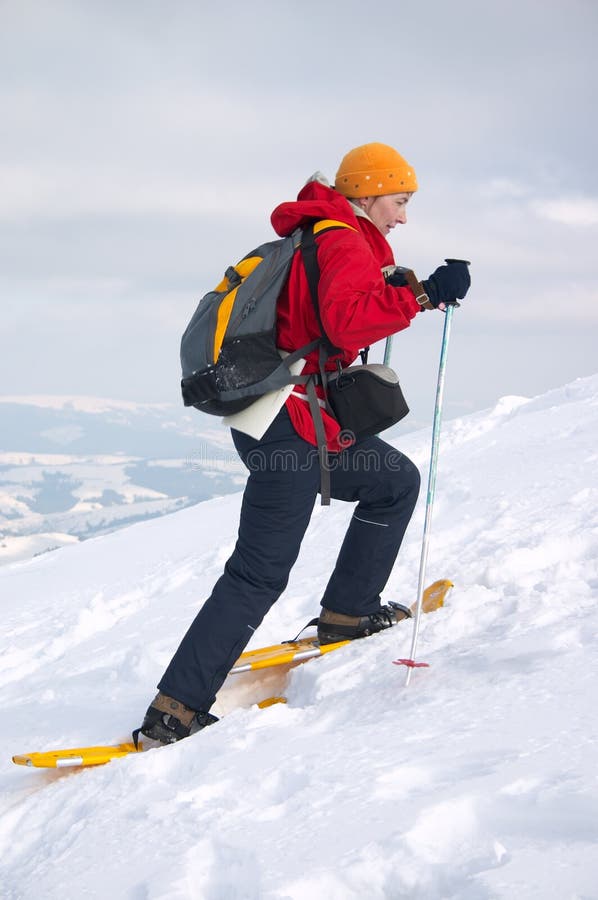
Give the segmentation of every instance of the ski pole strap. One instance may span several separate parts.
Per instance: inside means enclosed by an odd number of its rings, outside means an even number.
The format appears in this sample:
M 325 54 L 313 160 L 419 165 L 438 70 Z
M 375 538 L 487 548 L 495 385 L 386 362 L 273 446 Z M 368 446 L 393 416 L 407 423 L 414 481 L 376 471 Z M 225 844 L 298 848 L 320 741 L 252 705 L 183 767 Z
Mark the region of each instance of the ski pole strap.
M 402 272 L 410 288 L 413 292 L 417 301 L 422 308 L 427 309 L 433 309 L 434 307 L 429 298 L 422 284 L 418 279 L 413 270 L 405 268 Z

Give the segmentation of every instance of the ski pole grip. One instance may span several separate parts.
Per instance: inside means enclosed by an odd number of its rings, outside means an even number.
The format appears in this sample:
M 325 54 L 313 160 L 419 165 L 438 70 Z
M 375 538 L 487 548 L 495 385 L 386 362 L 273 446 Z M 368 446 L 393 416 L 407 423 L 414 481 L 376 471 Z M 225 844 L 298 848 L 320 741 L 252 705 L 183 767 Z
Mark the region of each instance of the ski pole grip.
M 448 264 L 457 263 L 461 263 L 470 266 L 471 262 L 467 260 L 462 259 L 450 258 L 445 258 L 445 262 Z M 460 307 L 460 304 L 456 300 L 451 303 L 447 303 L 446 306 L 450 305 L 454 307 Z

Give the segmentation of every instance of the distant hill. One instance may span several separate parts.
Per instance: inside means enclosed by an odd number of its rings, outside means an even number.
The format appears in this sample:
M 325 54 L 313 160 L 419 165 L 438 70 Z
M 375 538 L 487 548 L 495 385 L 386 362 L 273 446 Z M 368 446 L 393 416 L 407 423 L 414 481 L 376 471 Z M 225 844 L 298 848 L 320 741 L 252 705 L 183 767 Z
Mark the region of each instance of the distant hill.
M 24 558 L 140 520 L 155 517 L 210 498 L 242 489 L 246 477 L 226 430 L 217 419 L 166 404 L 143 404 L 92 397 L 42 396 L 0 396 L 0 563 Z

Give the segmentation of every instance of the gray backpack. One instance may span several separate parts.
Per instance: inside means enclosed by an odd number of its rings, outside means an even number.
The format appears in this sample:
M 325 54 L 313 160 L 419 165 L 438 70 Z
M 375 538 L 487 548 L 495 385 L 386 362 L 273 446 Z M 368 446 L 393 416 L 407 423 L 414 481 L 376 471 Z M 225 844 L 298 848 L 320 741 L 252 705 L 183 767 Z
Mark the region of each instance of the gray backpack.
M 264 394 L 292 383 L 305 383 L 305 377 L 291 375 L 290 368 L 292 364 L 326 342 L 324 335 L 299 348 L 282 358 L 276 346 L 276 307 L 278 298 L 287 278 L 295 254 L 299 248 L 310 249 L 315 260 L 315 235 L 334 228 L 352 228 L 345 223 L 334 220 L 321 220 L 303 230 L 299 228 L 289 236 L 263 244 L 248 254 L 234 266 L 229 267 L 219 285 L 202 298 L 181 339 L 182 393 L 184 404 L 213 415 L 226 416 L 242 410 Z M 312 296 L 317 294 L 319 272 L 312 267 L 306 270 Z

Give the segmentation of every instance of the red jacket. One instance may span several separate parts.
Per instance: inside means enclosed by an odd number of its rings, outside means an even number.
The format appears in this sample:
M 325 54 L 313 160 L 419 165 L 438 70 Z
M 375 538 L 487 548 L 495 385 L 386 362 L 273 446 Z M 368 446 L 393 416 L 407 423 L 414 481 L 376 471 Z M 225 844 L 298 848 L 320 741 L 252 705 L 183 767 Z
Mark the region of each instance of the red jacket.
M 382 233 L 369 219 L 356 215 L 351 205 L 340 193 L 318 182 L 310 182 L 299 193 L 297 201 L 283 203 L 274 210 L 271 219 L 275 231 L 282 237 L 314 220 L 332 219 L 344 222 L 352 227 L 326 231 L 316 238 L 320 271 L 319 294 L 320 314 L 326 334 L 334 346 L 342 349 L 342 353 L 328 360 L 326 368 L 334 371 L 339 358 L 343 367 L 353 363 L 361 349 L 407 327 L 420 308 L 411 289 L 406 287 L 395 288 L 386 284 L 381 269 L 394 263 L 392 250 Z M 278 302 L 278 347 L 291 352 L 321 335 L 313 306 L 301 256 L 296 253 L 287 283 Z M 286 404 L 293 425 L 298 434 L 308 442 L 316 444 L 315 428 L 307 402 L 291 394 Z M 323 415 L 329 450 L 338 451 L 339 424 L 323 411 Z M 318 372 L 318 350 L 307 357 L 303 373 Z

